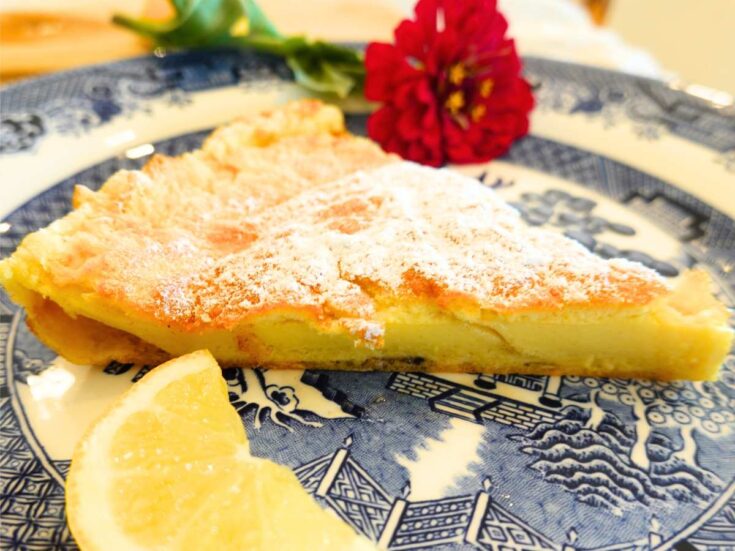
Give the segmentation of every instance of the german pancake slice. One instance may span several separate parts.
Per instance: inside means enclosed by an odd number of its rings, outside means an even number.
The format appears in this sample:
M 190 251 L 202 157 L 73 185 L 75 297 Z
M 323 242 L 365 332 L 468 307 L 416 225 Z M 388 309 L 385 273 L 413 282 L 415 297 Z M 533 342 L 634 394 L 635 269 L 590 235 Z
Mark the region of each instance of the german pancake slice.
M 75 211 L 25 239 L 12 256 L 0 263 L 0 280 L 14 300 L 28 309 L 28 323 L 41 340 L 72 361 L 99 364 L 111 361 L 151 363 L 206 347 L 224 365 L 265 365 L 275 368 L 303 364 L 352 369 L 389 369 L 393 360 L 407 360 L 417 369 L 672 379 L 712 379 L 733 342 L 726 308 L 711 295 L 709 278 L 702 272 L 688 272 L 672 282 L 634 261 L 601 259 L 570 239 L 549 231 L 524 225 L 517 212 L 477 181 L 448 170 L 422 167 L 385 154 L 367 140 L 346 134 L 339 110 L 312 101 L 295 103 L 218 129 L 200 150 L 177 158 L 155 157 L 143 170 L 118 172 L 97 193 L 81 187 L 75 195 Z

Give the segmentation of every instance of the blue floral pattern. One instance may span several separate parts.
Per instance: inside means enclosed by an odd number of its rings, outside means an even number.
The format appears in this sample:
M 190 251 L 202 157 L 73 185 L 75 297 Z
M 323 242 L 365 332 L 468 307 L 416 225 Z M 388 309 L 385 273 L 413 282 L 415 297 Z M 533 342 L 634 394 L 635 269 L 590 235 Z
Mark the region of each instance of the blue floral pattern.
M 532 58 L 525 61 L 525 66 L 530 78 L 538 84 L 535 94 L 539 109 L 602 119 L 610 127 L 625 121 L 634 123 L 641 139 L 656 140 L 662 133 L 667 132 L 722 153 L 735 151 L 735 111 L 732 106 L 728 109 L 722 109 L 704 100 L 683 93 L 662 82 L 599 69 L 564 63 L 550 63 L 546 60 Z
M 360 532 L 390 549 L 593 550 L 700 549 L 732 551 L 735 536 L 735 467 L 728 459 L 735 449 L 735 357 L 729 358 L 717 383 L 661 383 L 553 377 L 467 375 L 461 378 L 421 373 L 418 358 L 395 373 L 326 372 L 313 365 L 290 384 L 271 379 L 268 370 L 225 372 L 231 401 L 244 419 L 254 452 L 292 467 L 307 491 Z M 716 278 L 723 300 L 732 305 L 735 294 L 735 221 L 683 191 L 639 170 L 593 153 L 531 135 L 515 145 L 503 160 L 577 183 L 659 224 L 680 245 L 677 257 L 654 258 L 632 249 L 616 249 L 604 240 L 608 234 L 633 235 L 640 231 L 633 221 L 600 217 L 595 202 L 554 187 L 521 196 L 516 206 L 530 225 L 556 225 L 600 255 L 636 258 L 670 277 L 683 267 L 702 265 Z M 277 59 L 226 51 L 215 57 L 196 53 L 126 61 L 11 87 L 2 92 L 3 119 L 0 123 L 0 149 L 7 154 L 27 154 L 51 132 L 72 136 L 132 112 L 145 112 L 148 98 L 163 99 L 184 108 L 193 91 L 231 85 L 268 86 L 291 75 Z M 63 482 L 70 463 L 50 459 L 29 423 L 18 393 L 55 358 L 23 326 L 23 316 L 0 290 L 0 483 L 0 544 L 7 549 L 75 549 L 64 519 Z M 624 118 L 638 123 L 648 140 L 668 131 L 709 147 L 725 159 L 735 147 L 735 124 L 703 103 L 657 83 L 586 68 L 531 59 L 527 71 L 537 86 L 541 107 L 574 116 L 601 117 L 612 126 Z M 97 164 L 57 184 L 8 217 L 0 238 L 0 256 L 12 252 L 22 237 L 69 211 L 73 183 L 97 188 L 117 169 L 135 167 L 146 160 L 119 157 Z M 440 496 L 423 496 L 409 465 L 444 442 L 449 431 L 478 434 L 477 456 Z M 155 143 L 155 151 L 175 155 L 199 146 L 206 132 L 198 132 Z M 138 380 L 151 367 L 112 363 L 103 375 Z M 318 393 L 326 410 L 305 410 L 302 392 L 307 387 Z M 477 179 L 500 191 L 516 183 L 480 173 Z M 347 119 L 352 131 L 364 130 L 364 116 Z
M 224 50 L 211 53 L 197 52 L 142 58 L 86 68 L 11 86 L 2 91 L 3 112 L 0 118 L 0 154 L 31 153 L 38 141 L 51 133 L 76 135 L 107 123 L 118 117 L 140 112 L 149 112 L 151 99 L 163 100 L 171 105 L 185 107 L 190 101 L 190 93 L 226 86 L 271 86 L 291 79 L 291 72 L 283 62 L 274 57 Z

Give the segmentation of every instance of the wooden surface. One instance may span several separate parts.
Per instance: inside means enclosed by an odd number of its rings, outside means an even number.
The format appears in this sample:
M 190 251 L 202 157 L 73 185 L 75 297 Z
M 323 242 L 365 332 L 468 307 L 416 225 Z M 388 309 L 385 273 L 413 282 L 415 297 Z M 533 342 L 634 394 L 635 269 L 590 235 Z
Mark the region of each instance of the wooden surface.
M 2 48 L 0 52 L 0 76 L 5 80 L 87 64 L 141 54 L 147 51 L 147 45 L 131 33 L 115 27 L 108 23 L 71 15 L 67 15 L 17 12 L 12 14 L 3 14 L 0 18 L 0 37 L 2 37 Z

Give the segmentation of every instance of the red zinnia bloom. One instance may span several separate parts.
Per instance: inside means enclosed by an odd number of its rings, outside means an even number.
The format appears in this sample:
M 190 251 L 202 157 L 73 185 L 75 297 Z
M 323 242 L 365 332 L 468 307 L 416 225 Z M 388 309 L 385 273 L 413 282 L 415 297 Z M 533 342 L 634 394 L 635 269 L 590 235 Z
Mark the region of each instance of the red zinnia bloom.
M 394 31 L 395 44 L 372 43 L 367 47 L 365 94 L 367 98 L 384 104 L 368 119 L 368 134 L 387 151 L 396 153 L 407 159 L 438 167 L 446 162 L 463 163 L 487 161 L 504 153 L 514 140 L 526 134 L 529 126 L 528 116 L 534 102 L 528 83 L 520 76 L 521 65 L 513 40 L 506 37 L 507 21 L 497 10 L 495 0 L 420 0 L 415 7 L 415 19 L 402 21 Z

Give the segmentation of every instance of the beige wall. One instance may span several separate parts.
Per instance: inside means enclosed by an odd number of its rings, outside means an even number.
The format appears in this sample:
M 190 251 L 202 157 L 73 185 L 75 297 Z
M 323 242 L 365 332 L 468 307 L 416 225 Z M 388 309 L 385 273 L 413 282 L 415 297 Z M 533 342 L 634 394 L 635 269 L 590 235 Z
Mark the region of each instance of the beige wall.
M 607 24 L 631 45 L 646 49 L 659 61 L 664 68 L 675 73 L 684 80 L 735 94 L 735 0 L 612 0 Z

